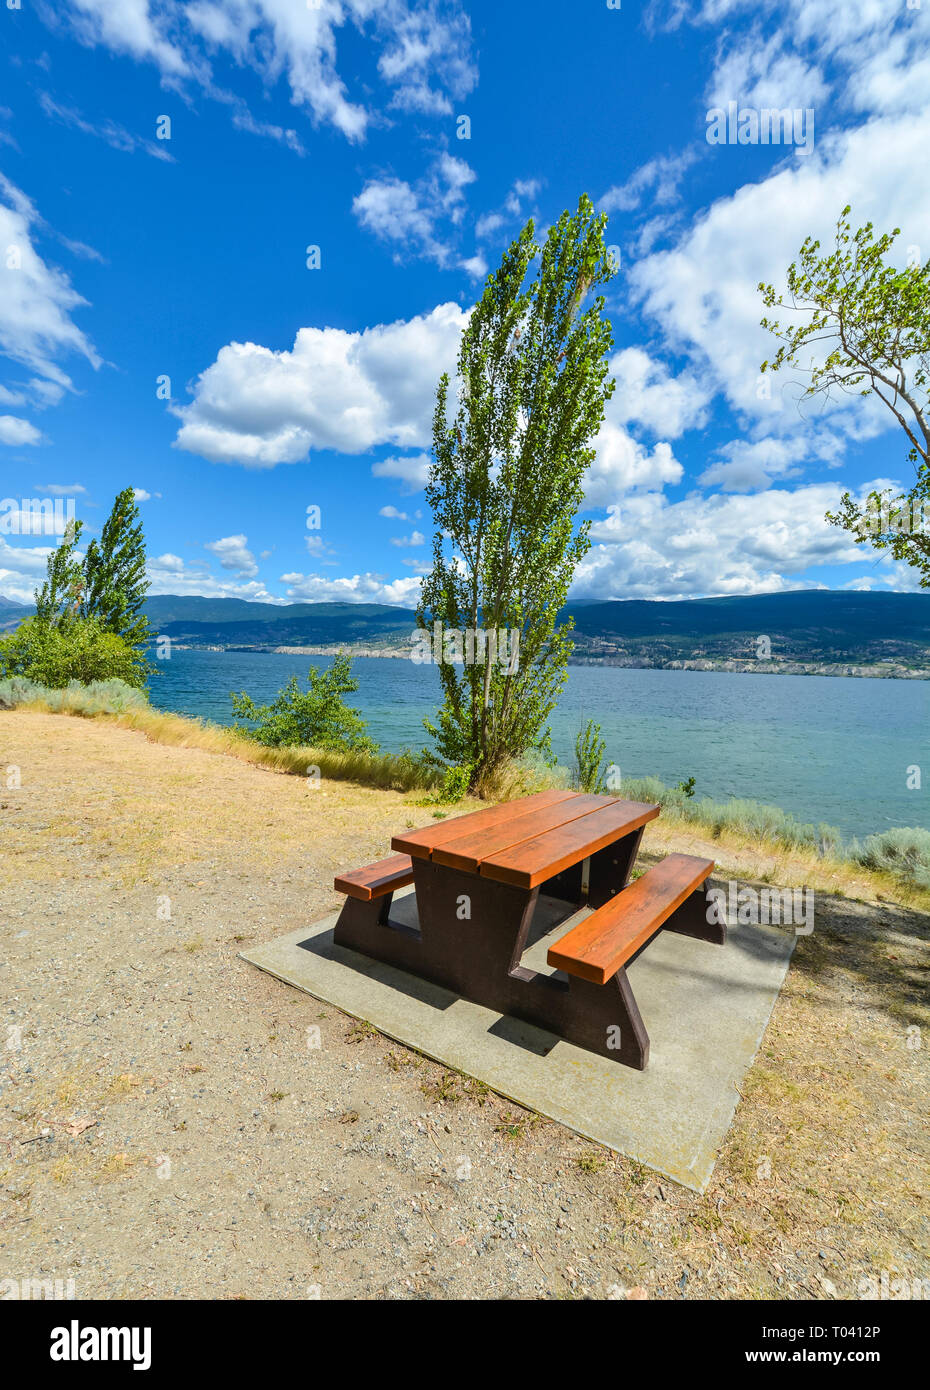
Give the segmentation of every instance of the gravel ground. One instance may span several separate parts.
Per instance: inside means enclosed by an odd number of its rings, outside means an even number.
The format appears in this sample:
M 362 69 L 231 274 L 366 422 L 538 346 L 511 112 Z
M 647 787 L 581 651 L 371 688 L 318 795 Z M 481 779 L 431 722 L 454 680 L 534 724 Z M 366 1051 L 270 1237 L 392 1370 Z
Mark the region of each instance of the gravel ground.
M 927 1049 L 914 1046 L 926 1026 L 926 916 L 895 904 L 820 898 L 817 933 L 801 941 L 708 1192 L 702 1198 L 515 1106 L 256 970 L 236 957 L 242 946 L 283 934 L 336 907 L 332 873 L 385 855 L 392 832 L 430 817 L 410 796 L 330 782 L 319 788 L 221 756 L 155 744 L 108 723 L 19 711 L 0 715 L 0 787 L 0 810 L 2 907 L 0 1121 L 0 1279 L 72 1280 L 78 1298 L 857 1298 L 865 1277 L 903 1279 L 922 1296 L 930 1295 L 926 1190 Z M 728 851 L 679 834 L 674 846 L 726 860 Z M 729 867 L 746 875 L 746 856 L 733 851 Z

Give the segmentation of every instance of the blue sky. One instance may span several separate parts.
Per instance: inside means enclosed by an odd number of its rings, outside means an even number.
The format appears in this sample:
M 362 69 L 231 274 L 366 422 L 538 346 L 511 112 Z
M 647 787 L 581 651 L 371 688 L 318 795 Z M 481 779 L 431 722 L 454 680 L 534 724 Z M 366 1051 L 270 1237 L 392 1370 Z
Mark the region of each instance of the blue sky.
M 760 326 L 759 279 L 777 282 L 808 232 L 827 238 L 842 206 L 851 201 L 854 220 L 901 227 L 900 258 L 930 251 L 930 0 L 696 0 L 695 4 L 416 3 L 412 0 L 30 0 L 0 0 L 0 497 L 72 496 L 91 534 L 122 486 L 139 489 L 154 592 L 412 604 L 429 553 L 430 519 L 422 492 L 436 379 L 453 364 L 466 313 L 508 242 L 530 214 L 543 230 L 584 191 L 610 214 L 607 238 L 622 260 L 609 297 L 617 383 L 586 490 L 594 543 L 572 591 L 584 599 L 742 594 L 808 587 L 914 589 L 908 569 L 857 547 L 822 519 L 842 491 L 910 480 L 902 432 L 877 405 L 859 400 L 799 403 L 795 375 L 760 388 L 758 367 L 773 345 Z M 805 144 L 709 144 L 707 112 L 728 106 L 807 110 Z M 0 534 L 0 595 L 28 601 L 45 567 L 49 538 Z M 320 507 L 321 528 L 307 530 L 307 506 Z M 307 247 L 319 247 L 320 268 L 307 268 Z

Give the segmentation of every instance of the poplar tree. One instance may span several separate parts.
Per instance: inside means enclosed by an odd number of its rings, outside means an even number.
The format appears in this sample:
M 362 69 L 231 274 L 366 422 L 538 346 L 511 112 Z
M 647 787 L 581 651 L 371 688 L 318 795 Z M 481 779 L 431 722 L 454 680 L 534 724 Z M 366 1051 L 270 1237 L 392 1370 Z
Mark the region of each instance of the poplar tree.
M 425 721 L 443 760 L 468 769 L 471 786 L 491 791 L 504 763 L 548 742 L 547 721 L 567 678 L 571 620 L 555 628 L 577 564 L 589 548 L 588 523 L 577 524 L 586 471 L 595 454 L 592 444 L 614 386 L 606 361 L 613 339 L 602 296 L 588 297 L 616 273 L 602 237 L 606 220 L 583 195 L 575 212 L 565 211 L 539 246 L 531 220 L 506 252 L 498 270 L 491 275 L 464 331 L 457 364 L 458 400 L 451 403 L 448 373 L 440 378 L 434 415 L 432 457 L 426 493 L 435 522 L 432 570 L 423 580 L 417 619 L 422 627 L 440 623 L 462 665 L 445 660 L 438 667 L 444 696 L 437 724 Z M 518 644 L 518 661 L 480 661 L 481 650 L 470 653 L 461 636 L 466 630 L 509 634 Z
M 149 586 L 145 573 L 146 551 L 139 511 L 132 486 L 118 493 L 99 540 L 95 539 L 88 545 L 84 561 L 84 590 L 82 604 L 82 616 L 96 619 L 104 630 L 118 634 L 132 647 L 140 648 L 149 640 L 150 630 L 143 608 Z
M 41 589 L 35 590 L 36 620 L 47 626 L 57 626 L 68 617 L 76 616 L 80 611 L 84 585 L 82 564 L 75 554 L 83 526 L 82 521 L 72 520 L 67 523 L 61 543 L 52 550 L 47 559 L 47 575 Z

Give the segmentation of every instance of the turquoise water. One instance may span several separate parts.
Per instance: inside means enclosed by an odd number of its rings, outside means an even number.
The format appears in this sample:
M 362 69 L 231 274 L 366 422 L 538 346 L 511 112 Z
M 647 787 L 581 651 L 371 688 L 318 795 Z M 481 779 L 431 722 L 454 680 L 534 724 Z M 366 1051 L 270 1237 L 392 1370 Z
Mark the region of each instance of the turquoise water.
M 559 706 L 552 718 L 553 746 L 560 762 L 571 763 L 574 734 L 588 716 L 601 723 L 609 757 L 625 776 L 653 775 L 670 784 L 694 775 L 697 795 L 748 798 L 783 807 L 805 821 L 832 823 L 850 837 L 899 825 L 928 825 L 927 790 L 907 790 L 907 767 L 921 764 L 926 788 L 930 786 L 930 750 L 928 746 L 929 682 L 573 666 Z M 227 724 L 233 723 L 228 692 L 245 690 L 261 703 L 270 700 L 293 673 L 303 678 L 310 663 L 328 664 L 327 659 L 275 654 L 175 650 L 151 682 L 152 703 L 162 708 Z M 360 690 L 350 699 L 368 721 L 370 733 L 386 751 L 425 743 L 422 718 L 435 712 L 440 693 L 436 668 L 398 659 L 360 658 L 353 663 Z

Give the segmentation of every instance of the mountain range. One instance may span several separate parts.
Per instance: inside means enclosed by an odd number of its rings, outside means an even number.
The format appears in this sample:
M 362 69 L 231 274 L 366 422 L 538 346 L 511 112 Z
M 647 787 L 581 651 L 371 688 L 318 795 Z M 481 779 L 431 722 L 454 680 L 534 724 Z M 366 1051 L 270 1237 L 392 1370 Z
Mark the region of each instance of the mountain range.
M 635 666 L 759 661 L 770 650 L 774 662 L 870 665 L 890 662 L 906 670 L 930 666 L 930 593 L 887 593 L 864 591 L 805 590 L 750 596 L 705 598 L 676 601 L 638 600 L 574 603 L 559 616 L 575 615 L 574 660 Z M 409 637 L 417 626 L 414 610 L 377 604 L 307 603 L 284 605 L 199 596 L 155 595 L 147 600 L 146 611 L 154 631 L 182 646 L 268 648 L 283 646 L 352 646 L 384 651 L 409 650 Z M 0 597 L 0 629 L 11 630 L 34 609 Z

